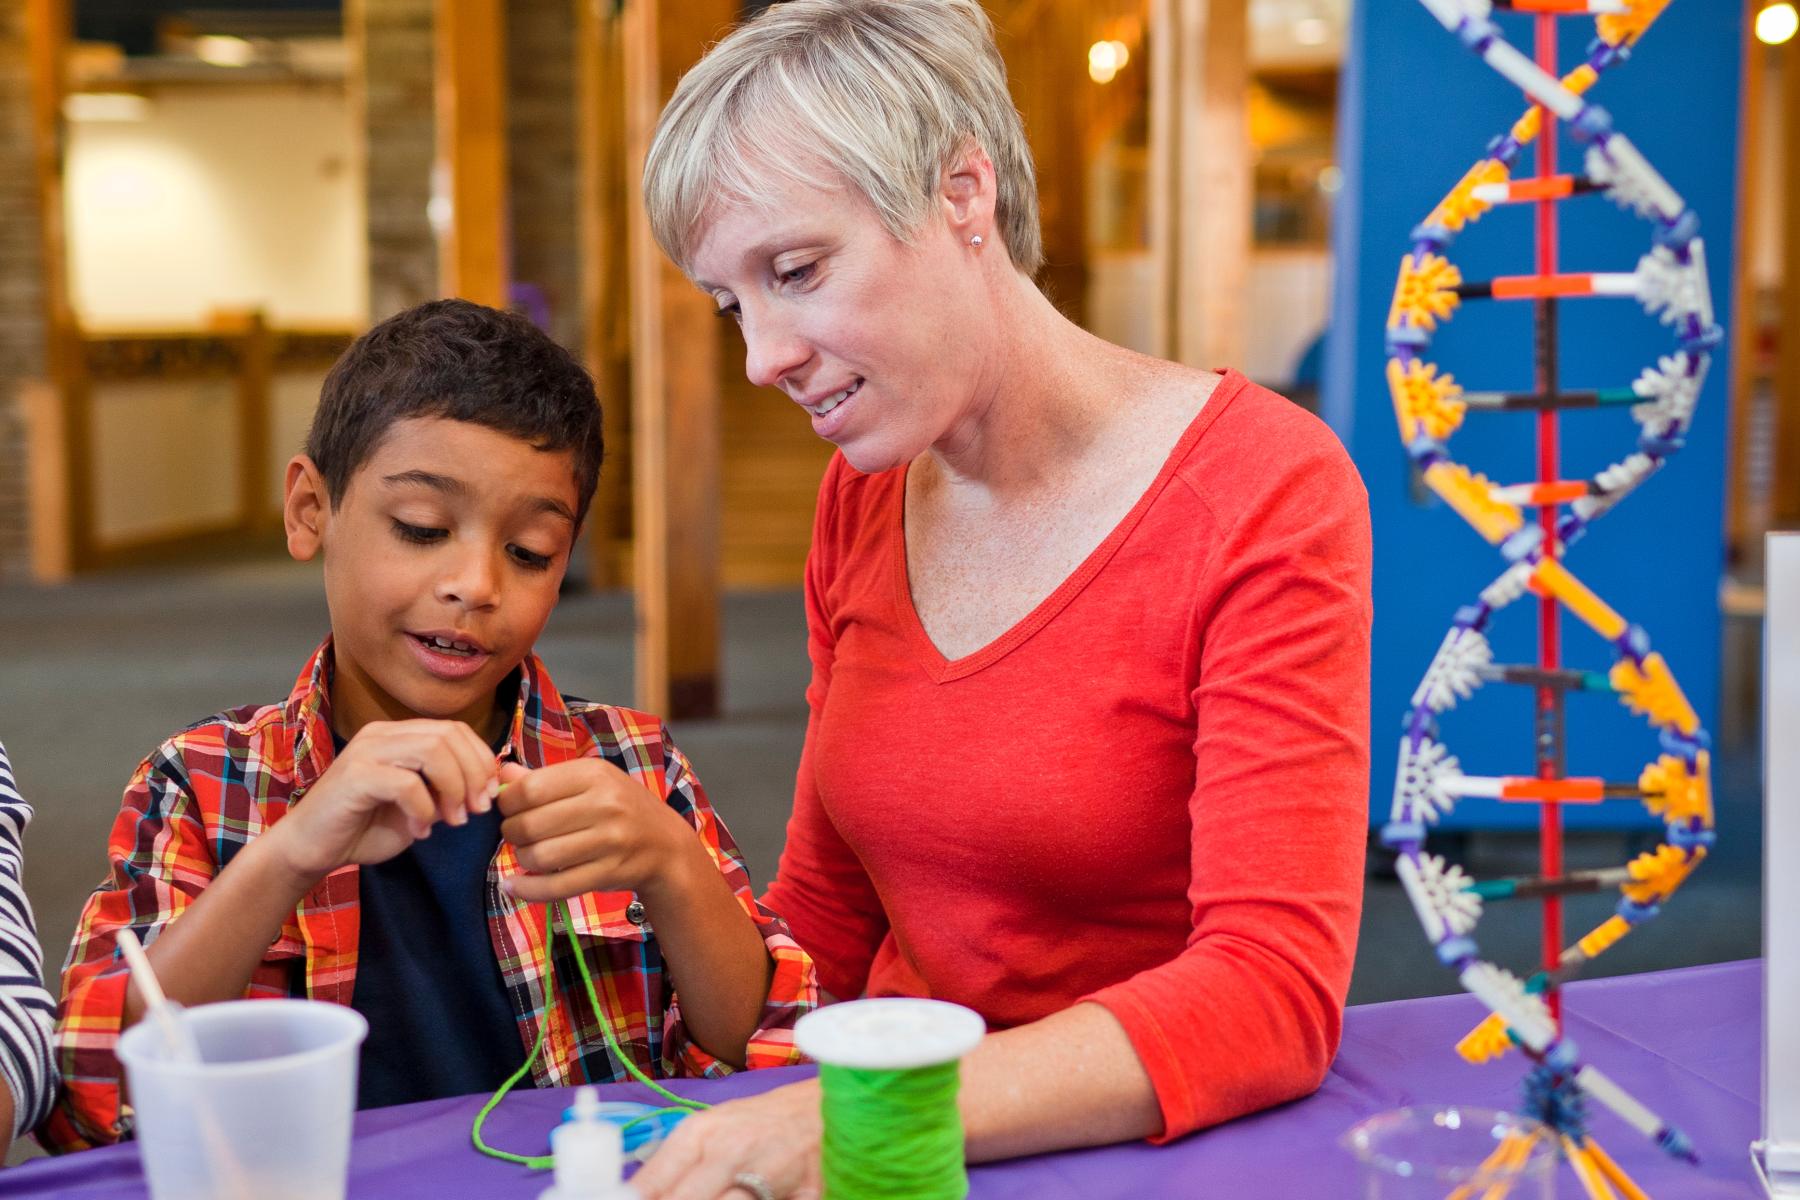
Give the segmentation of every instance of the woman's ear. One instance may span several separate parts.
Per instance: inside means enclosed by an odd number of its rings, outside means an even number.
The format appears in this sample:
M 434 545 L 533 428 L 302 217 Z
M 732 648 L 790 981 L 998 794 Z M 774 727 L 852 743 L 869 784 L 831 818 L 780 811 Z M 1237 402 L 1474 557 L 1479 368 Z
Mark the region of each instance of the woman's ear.
M 284 487 L 283 517 L 288 551 L 297 561 L 309 561 L 322 549 L 331 514 L 331 507 L 328 489 L 316 464 L 304 453 L 291 459 L 287 466 Z
M 956 157 L 943 173 L 940 191 L 940 204 L 947 224 L 958 241 L 968 243 L 973 236 L 981 236 L 986 243 L 995 241 L 996 176 L 991 160 L 978 143 L 971 140 L 966 142 Z

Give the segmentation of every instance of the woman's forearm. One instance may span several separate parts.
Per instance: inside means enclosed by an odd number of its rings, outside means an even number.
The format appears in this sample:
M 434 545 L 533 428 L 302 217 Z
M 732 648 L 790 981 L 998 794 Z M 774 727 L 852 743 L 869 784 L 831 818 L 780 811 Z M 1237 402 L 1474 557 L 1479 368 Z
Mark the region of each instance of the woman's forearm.
M 1162 1116 L 1150 1079 L 1122 1025 L 1104 1006 L 1083 1002 L 1025 1026 L 988 1036 L 962 1063 L 961 1105 L 969 1161 L 989 1161 L 1069 1148 L 1117 1143 L 1147 1137 L 1162 1130 Z

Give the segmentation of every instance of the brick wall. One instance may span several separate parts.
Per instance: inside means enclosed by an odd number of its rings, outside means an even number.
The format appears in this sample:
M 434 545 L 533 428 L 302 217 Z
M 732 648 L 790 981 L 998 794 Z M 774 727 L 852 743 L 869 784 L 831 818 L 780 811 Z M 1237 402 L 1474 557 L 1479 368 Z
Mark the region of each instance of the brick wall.
M 567 0 L 533 0 L 506 6 L 508 178 L 514 280 L 548 308 L 550 334 L 564 345 L 579 352 L 582 336 L 577 208 L 575 30 L 574 5 Z M 536 317 L 536 304 L 524 306 Z
M 375 321 L 439 294 L 436 242 L 427 216 L 435 143 L 433 85 L 433 0 L 355 0 L 346 6 L 346 28 L 363 65 L 359 73 L 366 152 L 366 182 L 370 320 Z
M 43 377 L 46 370 L 42 283 L 42 248 L 33 152 L 29 67 L 22 4 L 0 4 L 0 581 L 27 578 L 30 564 L 26 442 L 19 388 L 25 380 Z

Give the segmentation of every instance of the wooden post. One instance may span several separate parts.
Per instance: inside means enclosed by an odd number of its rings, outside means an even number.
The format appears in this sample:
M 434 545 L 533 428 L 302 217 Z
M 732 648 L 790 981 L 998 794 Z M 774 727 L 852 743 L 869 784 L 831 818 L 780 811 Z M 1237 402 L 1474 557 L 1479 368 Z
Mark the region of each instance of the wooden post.
M 654 241 L 637 191 L 655 121 L 682 71 L 698 59 L 708 41 L 729 23 L 736 7 L 728 0 L 625 0 L 622 33 L 624 55 L 632 342 L 634 541 L 634 578 L 638 610 L 636 649 L 638 703 L 643 709 L 672 717 L 710 716 L 719 709 L 719 445 L 718 325 L 709 303 L 662 254 Z
M 249 312 L 241 330 L 241 347 L 237 381 L 238 455 L 238 507 L 244 531 L 254 533 L 269 530 L 279 524 L 279 514 L 272 505 L 273 484 L 270 475 L 270 450 L 272 433 L 273 341 L 262 309 Z
M 435 70 L 437 117 L 437 154 L 433 203 L 438 207 L 441 292 L 496 307 L 506 307 L 510 280 L 507 198 L 504 25 L 501 0 L 436 0 Z
M 588 518 L 591 587 L 619 587 L 628 584 L 631 506 L 629 435 L 631 337 L 628 257 L 624 243 L 631 203 L 625 184 L 624 88 L 620 22 L 600 0 L 572 0 L 576 8 L 577 192 L 582 340 L 585 362 L 594 376 L 602 407 L 606 460 Z
M 1194 366 L 1219 367 L 1241 363 L 1244 352 L 1243 299 L 1248 284 L 1251 236 L 1251 151 L 1248 128 L 1248 21 L 1246 0 L 1152 0 L 1151 167 L 1151 242 L 1156 265 L 1155 340 L 1159 354 Z
M 1784 223 L 1780 235 L 1783 261 L 1775 386 L 1775 449 L 1770 515 L 1772 527 L 1800 529 L 1800 201 L 1800 150 L 1795 147 L 1800 135 L 1800 53 L 1795 52 L 1800 43 L 1789 43 L 1782 68 L 1781 123 L 1784 151 L 1780 195 L 1786 199 L 1779 219 Z M 1742 310 L 1737 321 L 1747 325 L 1752 314 Z
M 68 295 L 63 207 L 63 129 L 61 109 L 66 89 L 66 58 L 71 35 L 70 0 L 27 0 L 24 11 L 30 66 L 30 122 L 35 169 L 40 285 L 41 378 L 28 386 L 24 398 L 30 450 L 29 494 L 32 571 L 42 581 L 62 580 L 82 566 L 93 544 L 89 425 L 78 334 Z

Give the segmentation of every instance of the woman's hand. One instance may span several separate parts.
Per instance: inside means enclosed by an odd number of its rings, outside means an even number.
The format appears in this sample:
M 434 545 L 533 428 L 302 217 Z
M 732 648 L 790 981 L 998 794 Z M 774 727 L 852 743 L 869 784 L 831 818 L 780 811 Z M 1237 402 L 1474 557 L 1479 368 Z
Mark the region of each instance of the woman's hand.
M 752 1174 L 763 1179 L 772 1195 L 783 1200 L 818 1200 L 822 1193 L 819 1158 L 821 1133 L 820 1092 L 815 1079 L 729 1102 L 685 1118 L 631 1182 L 645 1200 L 748 1200 L 755 1192 L 733 1184 L 739 1174 Z

